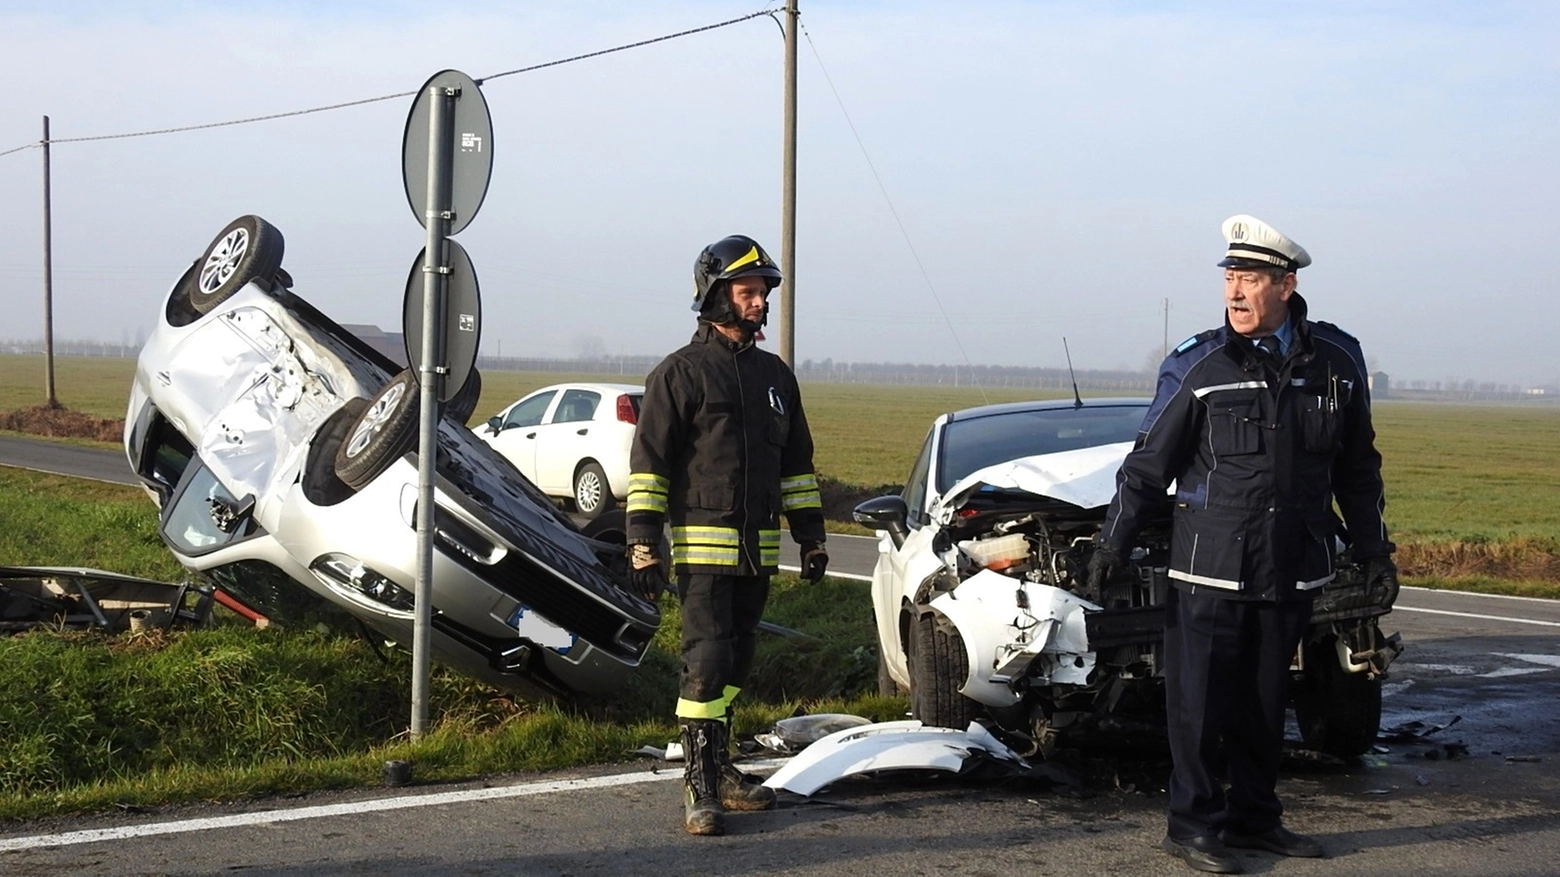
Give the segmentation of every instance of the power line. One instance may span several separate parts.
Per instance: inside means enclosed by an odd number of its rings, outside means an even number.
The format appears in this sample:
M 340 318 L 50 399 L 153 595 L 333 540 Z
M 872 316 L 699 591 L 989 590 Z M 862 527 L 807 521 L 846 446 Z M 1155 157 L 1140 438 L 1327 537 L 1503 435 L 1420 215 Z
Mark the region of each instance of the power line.
M 49 143 L 79 143 L 150 136 L 239 125 L 323 112 L 413 96 L 417 91 L 408 91 L 311 108 L 226 121 L 136 132 L 67 138 L 51 138 Z M 733 25 L 763 16 L 772 16 L 774 10 L 766 8 L 740 17 L 636 42 L 494 74 L 474 80 L 480 85 L 488 80 L 538 70 L 671 40 Z M 43 146 L 42 141 L 37 141 L 0 152 L 0 156 Z
M 802 31 L 839 106 L 885 201 L 902 235 L 961 356 L 969 367 L 975 367 L 961 341 L 913 242 L 848 112 L 838 91 L 835 87 L 808 30 L 803 26 Z M 986 396 L 982 388 L 983 401 Z

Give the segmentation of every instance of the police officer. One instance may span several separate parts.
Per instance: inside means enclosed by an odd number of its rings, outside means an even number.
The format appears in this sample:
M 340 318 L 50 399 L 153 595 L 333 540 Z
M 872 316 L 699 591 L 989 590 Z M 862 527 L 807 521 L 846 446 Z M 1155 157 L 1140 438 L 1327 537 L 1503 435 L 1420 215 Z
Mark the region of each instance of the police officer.
M 1245 214 L 1224 221 L 1226 324 L 1190 338 L 1167 357 L 1134 449 L 1125 460 L 1090 569 L 1094 585 L 1122 573 L 1141 524 L 1175 483 L 1170 577 L 1174 586 L 1167 597 L 1164 666 L 1172 770 L 1166 850 L 1201 872 L 1238 873 L 1242 868 L 1229 847 L 1261 849 L 1287 856 L 1323 856 L 1320 843 L 1284 828 L 1276 790 L 1291 660 L 1309 623 L 1313 595 L 1334 577 L 1335 499 L 1370 583 L 1396 587 L 1396 571 L 1382 518 L 1384 499 L 1361 348 L 1356 339 L 1329 323 L 1310 321 L 1305 300 L 1296 292 L 1298 270 L 1312 263 L 1305 249 L 1266 223 Z M 1215 772 L 1222 766 L 1230 787 L 1226 794 Z
M 754 336 L 767 320 L 768 297 L 783 277 L 772 259 L 753 239 L 736 234 L 705 247 L 694 264 L 694 305 L 699 325 L 690 343 L 667 357 L 649 374 L 631 451 L 627 511 L 630 559 L 636 586 L 652 600 L 664 582 L 659 551 L 665 522 L 671 525 L 672 559 L 682 611 L 682 668 L 677 708 L 685 759 L 685 830 L 694 835 L 721 835 L 725 810 L 762 810 L 774 807 L 775 793 L 733 767 L 728 753 L 731 707 L 752 665 L 755 635 L 780 558 L 780 515 L 783 511 L 801 551 L 802 577 L 817 583 L 827 567 L 821 500 L 812 462 L 813 446 L 794 373 L 776 356 L 754 346 Z

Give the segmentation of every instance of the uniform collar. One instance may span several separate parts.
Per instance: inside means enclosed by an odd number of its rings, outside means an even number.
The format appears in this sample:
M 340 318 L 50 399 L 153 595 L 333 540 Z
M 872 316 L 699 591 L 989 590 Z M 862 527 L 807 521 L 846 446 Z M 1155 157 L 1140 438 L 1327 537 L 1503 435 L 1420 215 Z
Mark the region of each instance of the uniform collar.
M 754 341 L 740 342 L 734 342 L 721 333 L 711 324 L 700 320 L 697 329 L 692 338 L 693 343 L 719 344 L 734 352 L 739 352 L 753 346 Z

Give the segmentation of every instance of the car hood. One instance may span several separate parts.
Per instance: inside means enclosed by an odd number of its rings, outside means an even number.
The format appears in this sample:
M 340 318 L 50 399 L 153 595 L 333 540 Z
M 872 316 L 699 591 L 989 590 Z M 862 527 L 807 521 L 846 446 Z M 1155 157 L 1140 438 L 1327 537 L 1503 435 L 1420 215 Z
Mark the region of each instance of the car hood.
M 980 469 L 962 479 L 937 501 L 932 514 L 939 522 L 946 523 L 955 510 L 963 506 L 972 494 L 984 489 L 1018 490 L 1062 501 L 1087 509 L 1108 505 L 1116 492 L 1116 475 L 1124 459 L 1133 446 L 1131 441 L 1019 458 Z

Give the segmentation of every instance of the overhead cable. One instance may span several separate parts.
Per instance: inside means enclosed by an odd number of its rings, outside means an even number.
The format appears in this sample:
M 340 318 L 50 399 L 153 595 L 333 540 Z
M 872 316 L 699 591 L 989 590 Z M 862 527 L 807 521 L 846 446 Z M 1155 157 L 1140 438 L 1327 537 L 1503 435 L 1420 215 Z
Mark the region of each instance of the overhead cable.
M 323 112 L 413 96 L 416 91 L 408 91 L 305 109 L 212 123 L 127 133 L 65 138 L 50 138 L 49 143 L 78 143 L 159 135 L 246 124 Z M 774 14 L 768 8 L 736 18 L 632 43 L 490 75 L 474 80 L 480 84 L 488 80 L 542 69 L 671 40 L 736 24 L 759 17 Z M 0 156 L 43 145 L 43 141 L 37 141 L 0 152 Z

